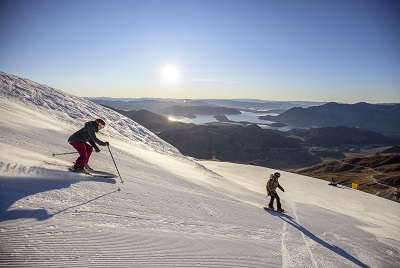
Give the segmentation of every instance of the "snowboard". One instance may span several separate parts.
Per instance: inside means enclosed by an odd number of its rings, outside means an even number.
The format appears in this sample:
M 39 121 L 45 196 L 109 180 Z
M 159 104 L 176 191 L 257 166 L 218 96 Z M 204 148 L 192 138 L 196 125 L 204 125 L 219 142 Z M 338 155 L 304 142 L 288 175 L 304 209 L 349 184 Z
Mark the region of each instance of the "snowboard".
M 286 211 L 282 211 L 284 212 L 280 211 L 271 209 L 268 207 L 263 207 L 265 211 L 270 212 L 274 212 L 284 214 L 288 212 Z

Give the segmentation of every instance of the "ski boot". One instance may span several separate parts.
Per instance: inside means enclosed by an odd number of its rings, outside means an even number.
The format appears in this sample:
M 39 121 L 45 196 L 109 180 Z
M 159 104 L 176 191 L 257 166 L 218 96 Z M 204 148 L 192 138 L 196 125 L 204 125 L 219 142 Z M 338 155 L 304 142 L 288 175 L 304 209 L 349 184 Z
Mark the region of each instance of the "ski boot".
M 84 167 L 85 170 L 91 172 L 89 171 L 94 171 L 93 167 L 92 169 L 87 163 Z
M 90 174 L 83 168 L 77 168 L 71 167 L 73 168 L 69 168 L 70 171 L 76 173 Z

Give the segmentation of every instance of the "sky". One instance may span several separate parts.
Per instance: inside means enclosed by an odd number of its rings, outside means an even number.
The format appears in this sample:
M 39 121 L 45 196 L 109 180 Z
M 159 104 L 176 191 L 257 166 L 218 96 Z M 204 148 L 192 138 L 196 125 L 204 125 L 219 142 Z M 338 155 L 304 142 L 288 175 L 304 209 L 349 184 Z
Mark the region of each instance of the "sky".
M 0 5 L 0 71 L 24 77 L 82 97 L 153 98 L 218 98 L 227 99 L 248 98 L 282 101 L 294 100 L 315 101 L 333 101 L 349 103 L 364 101 L 372 103 L 389 102 L 400 102 L 400 2 L 393 0 L 339 0 L 335 1 L 305 0 L 196 0 L 139 0 L 123 1 L 61 0 L 55 1 L 1 0 Z

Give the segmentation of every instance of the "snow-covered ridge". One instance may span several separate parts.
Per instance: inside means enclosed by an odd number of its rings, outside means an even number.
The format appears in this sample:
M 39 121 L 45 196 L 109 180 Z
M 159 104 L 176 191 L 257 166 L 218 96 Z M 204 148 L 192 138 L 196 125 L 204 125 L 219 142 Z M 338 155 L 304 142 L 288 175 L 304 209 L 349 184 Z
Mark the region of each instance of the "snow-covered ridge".
M 116 112 L 92 102 L 61 91 L 54 88 L 12 75 L 0 71 L 0 99 L 17 103 L 24 107 L 32 110 L 63 123 L 64 127 L 69 126 L 82 127 L 83 123 L 98 118 L 104 119 L 107 124 L 107 128 L 101 133 L 125 142 L 131 142 L 149 149 L 161 150 L 165 153 L 180 156 L 179 151 L 175 148 L 162 140 L 142 126 L 130 119 Z

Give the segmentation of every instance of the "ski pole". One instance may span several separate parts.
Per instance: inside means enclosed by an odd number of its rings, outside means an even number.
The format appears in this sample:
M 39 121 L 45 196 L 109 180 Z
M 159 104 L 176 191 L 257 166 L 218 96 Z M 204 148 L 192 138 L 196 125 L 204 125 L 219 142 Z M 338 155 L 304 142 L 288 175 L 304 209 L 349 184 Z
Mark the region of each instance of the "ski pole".
M 68 152 L 66 153 L 58 153 L 60 154 L 53 153 L 52 156 L 54 157 L 56 155 L 61 155 L 72 154 L 79 153 L 77 152 Z
M 113 161 L 119 176 L 122 184 L 123 182 L 123 181 L 120 174 L 115 161 L 112 154 L 110 149 L 109 146 L 107 146 Z

